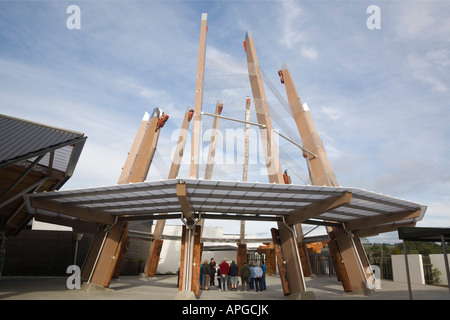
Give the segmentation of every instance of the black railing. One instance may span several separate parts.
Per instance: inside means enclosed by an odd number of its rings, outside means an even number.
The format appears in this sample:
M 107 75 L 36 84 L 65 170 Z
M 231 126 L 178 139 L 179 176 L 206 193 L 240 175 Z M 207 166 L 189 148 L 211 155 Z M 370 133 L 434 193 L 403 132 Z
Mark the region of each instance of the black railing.
M 330 255 L 328 254 L 327 254 L 314 253 L 309 255 L 310 263 L 312 269 L 312 273 L 316 275 L 323 275 L 334 276 L 335 274 L 333 263 Z

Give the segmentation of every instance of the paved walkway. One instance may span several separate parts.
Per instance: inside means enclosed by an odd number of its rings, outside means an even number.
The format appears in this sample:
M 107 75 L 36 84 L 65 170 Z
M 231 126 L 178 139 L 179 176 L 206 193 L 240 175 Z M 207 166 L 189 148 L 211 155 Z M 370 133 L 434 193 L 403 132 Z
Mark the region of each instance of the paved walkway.
M 63 277 L 0 277 L 0 300 L 172 300 L 176 298 L 178 291 L 176 287 L 177 277 L 164 275 L 148 279 L 143 279 L 136 276 L 124 276 L 117 280 L 113 280 L 110 287 L 112 289 L 105 292 L 86 292 L 82 290 L 69 290 L 66 285 L 67 278 Z M 307 290 L 313 292 L 316 300 L 409 300 L 408 284 L 382 280 L 380 289 L 370 296 L 345 294 L 340 283 L 333 277 L 320 277 L 306 280 Z M 207 291 L 201 290 L 198 300 L 285 300 L 282 290 L 279 277 L 270 275 L 267 279 L 267 290 L 262 292 L 246 292 L 236 291 L 220 292 L 216 286 Z M 412 294 L 414 300 L 450 300 L 450 290 L 446 287 L 412 284 Z

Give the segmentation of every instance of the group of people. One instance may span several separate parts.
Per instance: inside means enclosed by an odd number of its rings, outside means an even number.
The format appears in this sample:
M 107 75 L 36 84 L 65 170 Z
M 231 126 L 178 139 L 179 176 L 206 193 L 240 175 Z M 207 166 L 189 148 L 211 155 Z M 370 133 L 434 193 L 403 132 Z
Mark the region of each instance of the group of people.
M 225 257 L 217 266 L 213 257 L 211 261 L 205 260 L 201 266 L 200 271 L 200 284 L 202 290 L 211 290 L 208 288 L 215 285 L 215 278 L 217 278 L 219 290 L 223 292 L 228 291 L 237 291 L 239 282 L 239 272 L 240 270 L 241 286 L 241 291 L 248 290 L 246 291 L 255 290 L 256 292 L 266 290 L 266 281 L 265 277 L 267 270 L 267 268 L 264 263 L 254 265 L 250 260 L 249 265 L 245 261 L 240 269 L 233 259 L 230 265 Z

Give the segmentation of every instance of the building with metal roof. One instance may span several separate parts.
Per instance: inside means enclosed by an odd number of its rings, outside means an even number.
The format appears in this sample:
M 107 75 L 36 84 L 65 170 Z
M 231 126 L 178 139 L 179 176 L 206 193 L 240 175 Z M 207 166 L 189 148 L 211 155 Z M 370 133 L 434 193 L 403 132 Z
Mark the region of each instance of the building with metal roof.
M 24 204 L 23 195 L 26 194 L 57 190 L 61 188 L 73 174 L 75 168 L 87 138 L 83 133 L 72 131 L 9 116 L 0 114 L 0 230 L 7 235 L 16 235 L 29 222 L 32 217 L 28 212 Z

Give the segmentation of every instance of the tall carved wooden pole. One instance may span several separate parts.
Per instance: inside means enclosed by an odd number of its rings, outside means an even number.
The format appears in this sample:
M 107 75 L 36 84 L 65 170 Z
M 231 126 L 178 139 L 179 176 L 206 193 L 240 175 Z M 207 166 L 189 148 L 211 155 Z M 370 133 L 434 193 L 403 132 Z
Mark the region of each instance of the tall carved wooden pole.
M 150 277 L 155 277 L 160 258 L 160 254 L 163 246 L 163 241 L 161 237 L 164 230 L 166 220 L 160 218 L 156 223 L 153 233 L 154 239 L 150 246 L 144 270 L 144 274 Z M 193 110 L 188 107 L 185 114 L 180 131 L 179 138 L 175 149 L 171 167 L 169 172 L 168 179 L 173 179 L 177 178 L 182 160 L 189 130 L 189 125 L 193 116 Z M 160 214 L 166 214 L 165 212 Z
M 112 278 L 115 273 L 118 277 L 126 250 L 125 245 L 127 241 L 129 223 L 116 220 L 113 224 L 103 226 L 96 234 L 82 270 L 81 278 L 86 282 L 84 287 L 88 288 L 92 285 L 102 287 L 109 287 Z M 160 131 L 160 129 L 169 118 L 157 107 L 150 118 L 149 113 L 145 113 L 135 139 L 117 184 L 142 182 L 145 180 L 155 152 Z
M 201 228 L 192 217 L 193 213 L 190 211 L 189 196 L 186 190 L 180 184 L 180 194 L 179 196 L 180 202 L 184 208 L 183 212 L 184 222 L 182 237 L 182 248 L 180 261 L 179 290 L 187 294 L 192 291 L 196 297 L 199 293 L 199 274 L 198 270 L 200 266 L 201 252 L 201 244 L 200 240 L 201 234 Z M 201 22 L 198 61 L 196 83 L 194 107 L 193 125 L 191 153 L 190 178 L 198 179 L 199 175 L 200 145 L 201 143 L 201 117 L 203 97 L 203 92 L 206 48 L 207 22 L 207 14 L 203 12 Z
M 289 104 L 304 146 L 304 148 L 312 153 L 303 153 L 309 168 L 311 181 L 313 185 L 338 186 L 337 180 L 329 162 L 325 149 L 313 121 L 307 105 L 302 103 L 296 89 L 290 72 L 286 66 L 282 66 L 279 74 L 286 89 Z M 362 246 L 359 239 L 353 236 L 347 232 L 343 225 L 339 227 L 326 227 L 330 238 L 330 252 L 332 256 L 336 272 L 346 292 L 363 290 L 367 289 L 367 271 L 369 266 Z
M 269 182 L 283 184 L 284 180 L 279 160 L 279 156 L 270 116 L 258 59 L 256 53 L 253 37 L 251 33 L 247 32 L 244 44 L 244 47 L 247 54 L 247 59 L 249 78 L 251 86 L 258 123 L 265 127 L 260 127 L 260 133 L 268 172 Z M 277 243 L 281 250 L 281 254 L 282 260 L 278 259 L 281 279 L 283 285 L 283 290 L 285 295 L 307 292 L 302 271 L 298 249 L 294 234 L 293 229 L 283 222 L 278 222 Z

